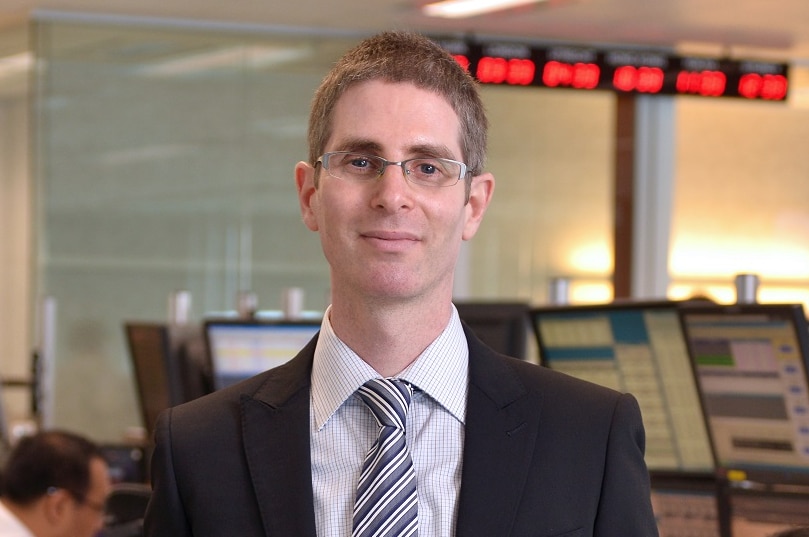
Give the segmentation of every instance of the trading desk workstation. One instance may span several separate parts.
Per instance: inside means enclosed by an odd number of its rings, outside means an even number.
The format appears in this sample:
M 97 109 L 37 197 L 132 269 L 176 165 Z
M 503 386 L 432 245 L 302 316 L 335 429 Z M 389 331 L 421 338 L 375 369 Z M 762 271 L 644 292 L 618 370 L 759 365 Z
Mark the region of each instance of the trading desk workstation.
M 642 410 L 647 436 L 647 462 L 652 480 L 653 502 L 661 536 L 765 537 L 792 526 L 809 525 L 809 384 L 807 380 L 809 330 L 802 306 L 773 304 L 721 305 L 699 302 L 625 302 L 601 305 L 537 308 L 530 311 L 543 365 L 636 395 Z
M 534 349 L 540 365 L 635 395 L 641 407 L 646 431 L 646 459 L 652 483 L 652 500 L 661 537 L 767 537 L 780 529 L 809 524 L 809 329 L 803 307 L 795 304 L 719 305 L 711 302 L 643 301 L 618 301 L 606 304 L 532 307 L 524 303 L 456 303 L 461 319 L 495 350 L 531 361 Z M 157 414 L 165 408 L 221 388 L 291 359 L 320 328 L 320 319 L 305 320 L 213 318 L 196 325 L 175 326 L 165 323 L 126 323 L 125 331 L 136 376 L 144 423 L 150 437 Z

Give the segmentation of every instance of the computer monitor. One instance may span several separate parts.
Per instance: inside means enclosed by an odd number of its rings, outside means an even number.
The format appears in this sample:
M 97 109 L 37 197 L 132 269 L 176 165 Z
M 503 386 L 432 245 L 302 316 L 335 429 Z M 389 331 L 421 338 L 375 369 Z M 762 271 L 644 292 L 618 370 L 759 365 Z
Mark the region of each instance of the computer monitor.
M 455 301 L 455 305 L 460 317 L 485 344 L 499 352 L 520 359 L 526 359 L 528 335 L 530 331 L 529 322 L 529 305 L 525 303 L 513 302 L 467 302 Z
M 677 313 L 678 304 L 674 302 L 615 302 L 610 304 L 553 306 L 531 309 L 531 318 L 537 340 L 541 365 L 620 391 L 632 393 L 639 402 L 646 432 L 646 460 L 648 468 L 657 470 L 712 471 L 714 467 L 709 441 L 684 337 Z
M 144 483 L 148 481 L 148 454 L 143 446 L 139 446 L 124 444 L 108 444 L 104 443 L 99 446 L 101 452 L 109 467 L 108 471 L 110 480 L 113 484 L 124 483 Z
M 170 368 L 170 347 L 167 325 L 155 323 L 125 323 L 125 329 L 130 355 L 134 370 L 143 422 L 150 439 L 158 416 L 165 409 L 180 403 L 181 389 L 178 378 Z
M 686 536 L 691 537 L 722 537 L 722 528 L 720 510 L 720 484 L 712 473 L 699 473 L 650 471 L 651 499 L 660 537 Z
M 318 331 L 321 325 L 320 321 L 292 322 L 266 322 L 254 320 L 207 320 L 204 327 L 212 373 L 214 389 L 221 389 L 269 369 L 282 365 L 295 356 L 311 339 Z
M 186 402 L 211 391 L 209 378 L 210 374 L 206 369 L 207 360 L 204 350 L 201 330 L 198 325 L 176 326 L 155 322 L 125 322 L 124 327 L 131 360 L 134 370 L 142 418 L 148 437 L 152 437 L 154 425 L 160 412 L 170 407 Z
M 809 331 L 803 308 L 800 304 L 747 304 L 743 305 L 684 307 L 680 312 L 718 468 L 731 481 L 751 481 L 760 483 L 809 485 L 809 383 L 807 379 L 807 355 L 809 348 Z

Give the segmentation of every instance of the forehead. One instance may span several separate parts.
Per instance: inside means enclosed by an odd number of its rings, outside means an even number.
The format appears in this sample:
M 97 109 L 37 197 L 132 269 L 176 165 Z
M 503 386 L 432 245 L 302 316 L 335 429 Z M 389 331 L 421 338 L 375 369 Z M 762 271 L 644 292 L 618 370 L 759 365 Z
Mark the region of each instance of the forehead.
M 344 149 L 339 146 L 349 140 L 361 139 L 375 143 L 390 151 L 406 151 L 408 147 L 431 145 L 447 147 L 455 158 L 460 158 L 460 121 L 453 108 L 444 97 L 432 91 L 416 87 L 413 83 L 389 82 L 373 80 L 352 85 L 338 100 L 333 110 L 331 135 L 327 143 L 327 150 Z

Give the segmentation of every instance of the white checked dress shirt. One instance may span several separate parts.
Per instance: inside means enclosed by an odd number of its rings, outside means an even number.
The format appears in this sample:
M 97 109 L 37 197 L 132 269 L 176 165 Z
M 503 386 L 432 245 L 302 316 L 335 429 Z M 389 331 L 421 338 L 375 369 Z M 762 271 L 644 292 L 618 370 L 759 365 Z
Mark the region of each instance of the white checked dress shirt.
M 460 491 L 465 414 L 468 384 L 468 346 L 457 312 L 453 306 L 451 320 L 440 336 L 398 377 L 411 383 L 417 388 L 407 418 L 407 445 L 413 459 L 418 484 L 420 537 L 454 537 L 458 495 Z M 352 514 L 357 484 L 365 455 L 377 437 L 378 427 L 370 411 L 355 392 L 365 381 L 381 376 L 342 342 L 332 331 L 327 310 L 324 318 L 314 357 L 311 394 L 311 448 L 316 525 L 318 537 L 350 537 L 352 530 Z

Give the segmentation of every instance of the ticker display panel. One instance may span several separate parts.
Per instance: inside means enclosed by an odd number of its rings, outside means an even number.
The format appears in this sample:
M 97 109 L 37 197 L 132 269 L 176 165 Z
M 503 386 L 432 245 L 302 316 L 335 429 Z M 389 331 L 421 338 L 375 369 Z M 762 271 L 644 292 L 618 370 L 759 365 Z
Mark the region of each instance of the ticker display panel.
M 539 46 L 516 42 L 487 42 L 437 38 L 437 42 L 448 51 L 483 84 L 574 89 L 581 90 L 611 90 L 615 92 L 654 95 L 689 95 L 707 97 L 733 97 L 752 100 L 785 101 L 788 94 L 788 67 L 786 63 L 680 56 L 661 51 L 626 49 L 605 49 L 593 47 L 569 45 Z

